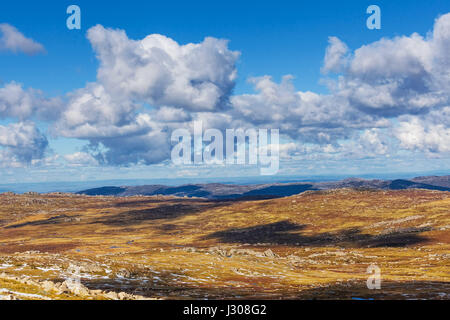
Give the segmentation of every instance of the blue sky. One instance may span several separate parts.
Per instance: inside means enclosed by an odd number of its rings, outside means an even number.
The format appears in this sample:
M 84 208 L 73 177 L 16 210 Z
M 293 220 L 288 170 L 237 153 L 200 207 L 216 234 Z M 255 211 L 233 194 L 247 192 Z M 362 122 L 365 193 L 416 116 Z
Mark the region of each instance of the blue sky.
M 1 4 L 0 22 L 14 27 L 26 37 L 42 45 L 45 51 L 30 55 L 5 49 L 0 52 L 0 88 L 12 83 L 20 83 L 23 90 L 41 90 L 41 99 L 55 99 L 55 119 L 37 115 L 17 116 L 17 112 L 4 112 L 0 120 L 5 132 L 11 132 L 15 123 L 27 123 L 31 135 L 31 123 L 40 133 L 33 132 L 34 142 L 44 135 L 49 145 L 39 152 L 31 143 L 16 144 L 0 140 L 0 150 L 4 150 L 1 178 L 6 182 L 110 179 L 114 178 L 214 176 L 223 177 L 259 174 L 257 169 L 246 166 L 229 168 L 205 167 L 172 168 L 164 155 L 151 157 L 147 151 L 130 149 L 128 160 L 117 148 L 122 144 L 131 142 L 123 137 L 98 135 L 90 136 L 75 128 L 71 130 L 60 129 L 69 123 L 67 110 L 75 109 L 77 89 L 89 91 L 88 82 L 110 89 L 119 82 L 111 84 L 108 79 L 99 79 L 100 61 L 95 54 L 105 49 L 100 39 L 98 51 L 93 49 L 93 40 L 87 38 L 87 31 L 98 24 L 103 27 L 92 37 L 114 37 L 107 28 L 124 30 L 128 40 L 140 40 L 151 34 L 160 34 L 175 41 L 180 45 L 202 43 L 205 37 L 228 40 L 227 55 L 237 51 L 241 54 L 230 65 L 238 74 L 232 81 L 233 90 L 225 94 L 233 103 L 233 111 L 228 114 L 236 123 L 279 127 L 286 150 L 279 175 L 331 174 L 335 172 L 354 174 L 385 172 L 447 170 L 449 161 L 448 143 L 435 137 L 445 138 L 449 131 L 448 100 L 440 94 L 447 89 L 446 75 L 436 76 L 437 70 L 448 72 L 448 63 L 422 47 L 423 41 L 415 41 L 409 46 L 400 42 L 372 47 L 359 58 L 355 53 L 359 48 L 387 39 L 404 36 L 409 37 L 415 32 L 421 35 L 432 50 L 439 45 L 426 37 L 432 31 L 435 20 L 450 12 L 450 3 L 446 1 L 242 1 L 125 1 L 16 1 Z M 355 88 L 362 87 L 379 92 L 381 83 L 388 78 L 395 84 L 416 81 L 419 73 L 410 74 L 410 69 L 423 63 L 424 77 L 434 83 L 425 90 L 416 90 L 412 99 L 411 88 L 405 88 L 405 93 L 388 91 L 388 100 L 378 105 Z M 184 110 L 184 105 L 172 104 L 172 97 L 165 97 L 161 103 L 146 93 L 121 103 L 142 103 L 141 110 L 130 107 L 129 112 L 141 115 L 167 106 L 195 118 L 204 110 L 194 105 Z M 402 70 L 377 74 L 377 79 L 368 80 L 362 65 L 373 57 L 379 57 L 386 69 L 393 50 L 418 52 L 400 59 L 412 61 Z M 326 48 L 337 48 L 342 44 L 347 50 L 341 66 L 350 65 L 349 70 L 323 72 Z M 257 90 L 261 88 L 273 88 L 278 91 L 275 104 L 287 117 L 275 122 L 273 114 L 260 119 L 253 115 L 274 105 L 264 105 L 264 90 Z M 73 3 L 81 7 L 82 30 L 68 30 L 66 26 L 66 8 Z M 381 8 L 382 30 L 369 30 L 366 26 L 366 7 L 375 3 Z M 299 98 L 297 92 L 313 92 L 322 101 L 312 107 L 304 105 L 309 98 Z M 93 160 L 100 153 L 84 147 L 88 144 L 102 143 L 106 161 L 99 163 Z M 340 78 L 344 78 L 343 90 L 332 94 L 329 83 Z M 335 101 L 339 121 L 323 120 L 325 115 L 335 111 L 329 101 Z M 136 134 L 136 140 L 155 148 L 154 154 L 159 153 L 154 141 Z M 292 75 L 292 92 L 281 85 L 285 75 Z M 102 121 L 84 115 L 93 126 L 102 124 L 107 132 L 111 132 Z M 310 120 L 313 107 L 324 114 L 319 120 Z M 225 115 L 218 105 L 209 116 L 218 117 Z M 282 104 L 284 91 L 297 102 Z M 271 81 L 247 81 L 253 77 L 271 76 Z M 32 148 L 24 159 L 20 148 Z M 427 66 L 428 60 L 441 61 L 439 65 Z M 114 130 L 120 130 L 123 119 L 114 124 Z M 339 42 L 329 43 L 329 36 L 337 37 Z M 119 108 L 118 115 L 111 118 L 123 117 L 125 111 Z M 409 107 L 419 100 L 427 105 Z M 407 136 L 408 130 L 417 130 L 414 137 Z M 228 88 L 229 83 L 219 83 L 219 89 Z M 182 124 L 178 121 L 167 125 L 174 128 Z M 344 99 L 345 111 L 337 99 Z M 432 57 L 423 58 L 422 50 Z M 214 63 L 211 68 L 222 68 Z M 204 68 L 200 62 L 195 68 Z M 105 92 L 116 100 L 113 93 Z M 36 109 L 42 108 L 37 101 Z
M 140 39 L 151 33 L 161 33 L 181 43 L 200 42 L 206 36 L 230 39 L 230 48 L 243 52 L 239 65 L 239 77 L 236 92 L 246 92 L 250 89 L 246 84 L 247 77 L 269 74 L 278 79 L 285 74 L 294 74 L 297 88 L 304 90 L 326 90 L 318 82 L 328 36 L 332 35 L 341 38 L 353 49 L 385 37 L 392 37 L 398 35 L 408 35 L 414 32 L 425 34 L 431 29 L 432 23 L 437 16 L 448 12 L 450 8 L 448 1 L 376 1 L 382 9 L 382 30 L 367 30 L 365 23 L 368 16 L 365 12 L 366 8 L 376 2 L 357 0 L 335 1 L 168 1 L 95 1 L 10 1 L 3 3 L 0 13 L 0 21 L 12 24 L 25 34 L 45 45 L 47 54 L 30 59 L 22 55 L 3 55 L 0 64 L 2 81 L 16 80 L 30 86 L 44 90 L 50 94 L 60 94 L 84 86 L 85 82 L 95 80 L 97 62 L 85 34 L 88 29 L 98 23 L 106 27 L 125 29 L 130 38 Z M 76 3 L 82 10 L 82 30 L 78 31 L 66 29 L 66 7 Z

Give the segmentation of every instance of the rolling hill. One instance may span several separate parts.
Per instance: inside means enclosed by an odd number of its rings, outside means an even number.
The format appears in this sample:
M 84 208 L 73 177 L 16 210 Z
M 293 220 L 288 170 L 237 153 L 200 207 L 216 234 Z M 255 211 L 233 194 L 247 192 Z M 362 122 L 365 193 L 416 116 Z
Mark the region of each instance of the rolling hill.
M 65 194 L 0 194 L 0 299 L 279 299 L 450 299 L 449 257 L 450 247 L 450 192 L 419 189 L 397 190 L 343 189 L 308 191 L 288 197 L 262 200 L 213 200 L 167 196 L 138 196 L 120 197 Z M 373 264 L 381 271 L 381 289 L 367 289 L 368 269 Z M 75 276 L 81 281 L 77 286 L 68 285 Z M 270 194 L 280 190 L 268 189 Z
M 369 180 L 353 178 L 340 181 L 328 182 L 319 182 L 283 183 L 248 185 L 238 185 L 214 183 L 212 184 L 189 184 L 176 187 L 160 185 L 126 186 L 119 186 L 121 187 L 109 186 L 81 191 L 77 194 L 96 196 L 103 196 L 108 195 L 121 197 L 141 195 L 145 196 L 160 195 L 168 195 L 180 197 L 194 197 L 219 200 L 234 199 L 263 199 L 283 197 L 298 194 L 305 191 L 312 190 L 322 190 L 350 188 L 389 190 L 422 189 L 444 191 L 450 191 L 450 176 L 445 176 L 441 177 L 421 177 L 408 180 L 396 179 L 398 180 Z

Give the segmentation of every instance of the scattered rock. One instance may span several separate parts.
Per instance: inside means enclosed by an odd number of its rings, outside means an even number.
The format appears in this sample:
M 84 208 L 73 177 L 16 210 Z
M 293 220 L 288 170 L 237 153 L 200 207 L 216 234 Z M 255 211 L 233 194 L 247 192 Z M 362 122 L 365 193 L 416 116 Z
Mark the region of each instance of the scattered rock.
M 131 273 L 131 272 L 124 268 L 120 269 L 117 273 L 116 271 L 116 275 L 117 277 L 130 278 L 132 276 Z
M 130 295 L 124 292 L 120 292 L 118 295 L 118 298 L 121 300 L 128 300 L 130 297 Z
M 275 258 L 279 258 L 277 257 L 279 256 L 274 253 L 273 252 L 271 249 L 266 249 L 268 250 L 264 251 L 264 256 L 270 258 L 274 259 Z
M 49 292 L 57 290 L 57 288 L 56 288 L 54 283 L 50 281 L 43 281 L 41 284 L 43 288 L 46 292 Z
M 109 292 L 103 295 L 106 296 L 104 297 L 114 300 L 119 300 L 119 295 L 115 292 Z

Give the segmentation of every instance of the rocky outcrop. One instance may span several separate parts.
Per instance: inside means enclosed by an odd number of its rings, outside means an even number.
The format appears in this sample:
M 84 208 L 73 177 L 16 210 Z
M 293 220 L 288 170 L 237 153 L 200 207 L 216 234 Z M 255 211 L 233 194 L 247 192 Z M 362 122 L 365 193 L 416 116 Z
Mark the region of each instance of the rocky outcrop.
M 68 280 L 61 282 L 54 282 L 47 280 L 34 280 L 28 277 L 24 276 L 21 277 L 8 275 L 5 273 L 0 273 L 0 279 L 3 279 L 18 282 L 27 285 L 41 288 L 42 290 L 50 295 L 73 295 L 79 297 L 82 299 L 90 299 L 88 298 L 97 299 L 126 300 L 154 300 L 154 299 L 138 295 L 131 294 L 124 292 L 120 292 L 97 290 L 92 290 L 88 288 L 81 283 L 74 283 Z M 11 298 L 7 300 L 12 300 L 20 298 L 16 294 L 12 293 L 3 297 L 3 299 Z

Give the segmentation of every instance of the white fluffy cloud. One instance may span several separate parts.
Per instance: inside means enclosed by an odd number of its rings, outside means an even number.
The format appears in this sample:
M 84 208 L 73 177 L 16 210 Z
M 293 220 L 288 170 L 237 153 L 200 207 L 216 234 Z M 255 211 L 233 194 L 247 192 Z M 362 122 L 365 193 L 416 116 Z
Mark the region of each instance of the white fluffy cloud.
M 54 120 L 59 117 L 59 114 L 64 103 L 58 98 L 53 98 L 49 99 L 45 97 L 41 91 L 30 88 L 25 90 L 21 84 L 15 82 L 11 82 L 0 88 L 0 119 L 11 118 L 22 120 L 26 120 L 31 118 L 36 117 L 42 120 Z
M 163 162 L 170 157 L 170 132 L 178 127 L 192 128 L 193 121 L 203 120 L 204 128 L 279 128 L 283 141 L 280 152 L 286 158 L 309 155 L 310 158 L 345 159 L 384 157 L 395 153 L 392 140 L 397 139 L 403 149 L 432 153 L 448 153 L 450 147 L 450 14 L 439 17 L 435 22 L 434 29 L 425 37 L 415 34 L 376 41 L 352 51 L 344 42 L 335 37 L 330 37 L 322 70 L 324 74 L 336 73 L 338 77 L 326 79 L 330 89 L 328 95 L 295 89 L 291 76 L 286 76 L 278 83 L 269 76 L 256 77 L 249 80 L 254 87 L 254 93 L 232 95 L 237 73 L 235 65 L 240 53 L 229 50 L 227 41 L 213 38 L 206 38 L 200 43 L 179 44 L 166 36 L 152 34 L 140 40 L 130 39 L 123 30 L 107 29 L 99 25 L 88 30 L 87 36 L 99 60 L 96 80 L 60 99 L 48 99 L 38 90 L 24 88 L 13 81 L 0 89 L 0 118 L 16 119 L 23 122 L 7 127 L 0 127 L 2 152 L 2 159 L 10 158 L 25 162 L 45 156 L 46 138 L 27 120 L 40 119 L 49 121 L 53 135 L 85 140 L 88 144 L 84 150 L 64 157 L 67 162 L 74 165 L 114 165 L 151 164 Z
M 169 136 L 162 123 L 153 120 L 150 114 L 144 110 L 139 111 L 140 106 L 125 97 L 121 98 L 113 98 L 109 92 L 102 85 L 95 83 L 91 83 L 84 88 L 71 93 L 66 109 L 51 130 L 56 135 L 61 135 L 65 137 L 83 139 L 89 142 L 88 152 L 92 154 L 100 164 L 123 165 L 142 163 L 147 164 L 157 163 L 168 158 L 170 150 Z
M 62 99 L 58 98 L 46 98 L 41 91 L 30 88 L 24 89 L 21 84 L 14 82 L 10 82 L 0 88 L 0 119 L 15 120 L 20 122 L 10 124 L 7 126 L 0 126 L 0 166 L 4 167 L 13 166 L 15 167 L 25 165 L 39 163 L 36 161 L 44 158 L 48 143 L 46 136 L 42 133 L 31 120 L 54 121 L 58 119 L 63 105 Z
M 380 129 L 393 127 L 390 118 L 405 114 L 425 114 L 442 107 L 450 100 L 449 63 L 446 53 L 450 37 L 447 26 L 450 22 L 450 13 L 436 20 L 433 32 L 426 39 L 417 34 L 378 41 L 361 47 L 352 52 L 345 43 L 335 37 L 330 37 L 322 71 L 326 73 L 334 72 L 340 74 L 337 81 L 330 80 L 330 94 L 319 94 L 309 91 L 303 92 L 295 89 L 291 76 L 286 76 L 277 84 L 269 75 L 248 80 L 254 85 L 255 93 L 230 96 L 236 74 L 235 62 L 240 54 L 228 50 L 226 41 L 209 38 L 198 44 L 181 45 L 161 35 L 151 35 L 141 40 L 130 40 L 124 31 L 108 29 L 98 26 L 88 30 L 88 37 L 100 62 L 96 83 L 92 83 L 72 94 L 67 108 L 57 126 L 59 134 L 88 140 L 100 163 L 118 164 L 159 162 L 168 158 L 170 145 L 168 131 L 181 126 L 191 128 L 193 120 L 202 120 L 205 127 L 214 127 L 220 129 L 242 127 L 257 127 L 276 128 L 296 143 L 287 145 L 286 153 L 299 152 L 298 145 L 311 143 L 320 145 L 314 152 L 333 153 L 365 157 L 387 154 L 390 150 L 386 141 L 380 138 Z M 405 135 L 396 134 L 403 146 L 410 150 L 412 145 L 404 143 Z M 147 104 L 155 108 L 151 110 L 144 108 Z
M 152 34 L 141 40 L 130 40 L 123 30 L 106 29 L 99 25 L 88 30 L 88 37 L 95 51 L 100 62 L 100 67 L 98 71 L 98 81 L 117 96 L 124 96 L 143 101 L 156 106 L 167 106 L 197 111 L 212 110 L 225 107 L 228 97 L 233 89 L 236 76 L 235 63 L 239 56 L 238 52 L 230 51 L 227 46 L 227 41 L 208 37 L 202 43 L 181 45 L 173 40 L 162 35 Z
M 383 39 L 364 46 L 356 50 L 346 59 L 341 59 L 346 53 L 344 45 L 337 39 L 332 40 L 327 52 L 329 56 L 326 60 L 325 70 L 340 70 L 342 75 L 334 87 L 335 95 L 348 99 L 349 103 L 367 113 L 390 117 L 406 114 L 426 113 L 433 108 L 443 107 L 450 102 L 450 58 L 448 53 L 450 46 L 450 14 L 446 14 L 436 20 L 433 31 L 425 38 L 416 33 L 409 36 L 396 37 L 392 39 Z
M 251 79 L 257 93 L 234 96 L 232 100 L 234 118 L 258 126 L 279 128 L 281 133 L 285 134 L 304 143 L 310 142 L 315 143 L 332 143 L 339 139 L 349 138 L 354 130 L 377 127 L 387 127 L 387 121 L 362 112 L 352 107 L 345 98 L 328 95 L 321 95 L 311 92 L 296 91 L 289 76 L 285 76 L 280 84 L 275 83 L 269 76 Z
M 69 94 L 67 105 L 60 118 L 52 127 L 52 132 L 56 135 L 89 140 L 89 150 L 101 164 L 124 165 L 139 163 L 150 164 L 166 160 L 170 155 L 170 130 L 182 125 L 189 125 L 194 113 L 205 111 L 209 112 L 229 109 L 229 97 L 233 89 L 236 76 L 235 64 L 240 53 L 228 50 L 227 41 L 208 37 L 201 43 L 180 45 L 173 40 L 164 36 L 155 34 L 140 40 L 129 39 L 123 30 L 107 29 L 99 25 L 88 30 L 88 37 L 101 64 L 97 73 L 97 81 Z
M 98 165 L 98 161 L 90 154 L 85 152 L 76 152 L 76 153 L 65 155 L 64 158 L 69 164 L 76 166 L 94 166 Z
M 442 109 L 434 111 L 424 117 L 411 116 L 401 119 L 399 127 L 395 131 L 396 136 L 400 142 L 402 147 L 409 150 L 412 150 L 435 154 L 444 153 L 450 153 L 450 107 L 446 107 Z
M 301 161 L 306 160 L 313 160 L 317 161 L 328 160 L 347 161 L 359 159 L 370 159 L 382 157 L 389 157 L 395 153 L 388 135 L 383 129 L 374 129 L 367 129 L 359 132 L 355 132 L 351 139 L 348 139 L 336 141 L 332 144 L 328 144 L 324 143 L 320 144 L 309 143 L 305 144 L 298 142 L 294 142 L 284 143 L 279 146 L 281 159 L 285 159 Z
M 129 135 L 148 130 L 148 117 L 143 116 L 139 117 L 135 114 L 139 106 L 126 97 L 118 97 L 114 98 L 103 86 L 96 83 L 90 83 L 84 88 L 76 91 L 70 94 L 66 107 L 60 118 L 56 123 L 54 129 L 56 133 L 68 137 L 85 139 L 94 138 L 111 138 L 116 136 Z
M 36 127 L 32 122 L 20 122 L 4 126 L 0 126 L 0 157 L 2 164 L 13 163 L 20 163 L 29 164 L 32 160 L 43 158 L 48 145 L 47 139 Z
M 384 155 L 388 154 L 389 146 L 387 142 L 383 138 L 380 133 L 380 130 L 376 129 L 370 129 L 364 131 L 360 136 L 359 144 L 364 152 L 367 152 L 367 155 Z
M 18 29 L 11 25 L 4 23 L 0 24 L 0 51 L 10 51 L 15 53 L 20 52 L 30 55 L 45 52 L 44 48 L 41 44 L 37 42 L 32 39 L 25 37 Z
M 409 150 L 418 149 L 428 151 L 442 152 L 448 149 L 448 139 L 449 121 L 441 113 L 450 102 L 450 13 L 436 19 L 433 31 L 425 38 L 417 34 L 380 40 L 361 47 L 351 52 L 345 43 L 335 37 L 330 37 L 324 60 L 323 73 L 339 73 L 337 80 L 327 79 L 331 93 L 321 95 L 311 92 L 296 91 L 289 76 L 284 77 L 281 83 L 277 84 L 268 76 L 250 79 L 258 93 L 241 95 L 232 97 L 233 107 L 233 118 L 258 126 L 267 126 L 276 128 L 300 143 L 314 143 L 324 146 L 332 146 L 333 151 L 348 155 L 352 154 L 367 155 L 386 155 L 390 150 L 386 141 L 380 138 L 380 129 L 395 127 L 396 121 L 391 120 L 403 115 L 415 115 L 415 117 L 403 118 L 395 135 L 400 141 L 402 146 Z M 346 144 L 341 144 L 342 140 L 348 140 Z M 321 147 L 317 150 L 327 151 Z
M 324 61 L 324 65 L 322 69 L 322 73 L 335 72 L 340 72 L 347 67 L 349 57 L 348 55 L 349 49 L 346 44 L 336 37 L 329 37 L 329 45 L 326 50 Z

